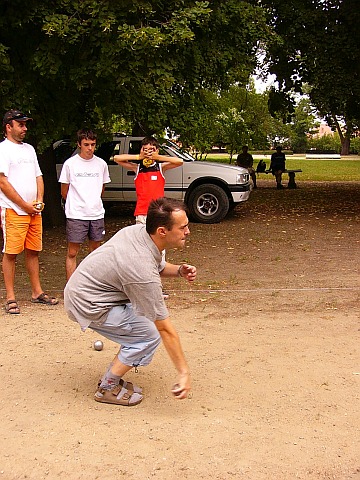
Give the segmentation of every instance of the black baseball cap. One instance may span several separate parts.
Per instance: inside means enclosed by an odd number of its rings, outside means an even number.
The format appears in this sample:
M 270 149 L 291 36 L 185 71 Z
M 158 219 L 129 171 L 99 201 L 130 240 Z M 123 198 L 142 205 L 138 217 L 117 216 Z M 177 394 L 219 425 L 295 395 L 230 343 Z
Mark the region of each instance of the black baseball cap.
M 22 112 L 18 110 L 8 110 L 10 111 L 6 112 L 3 118 L 3 124 L 4 126 L 13 120 L 20 121 L 24 121 L 33 120 L 32 118 L 26 115 Z

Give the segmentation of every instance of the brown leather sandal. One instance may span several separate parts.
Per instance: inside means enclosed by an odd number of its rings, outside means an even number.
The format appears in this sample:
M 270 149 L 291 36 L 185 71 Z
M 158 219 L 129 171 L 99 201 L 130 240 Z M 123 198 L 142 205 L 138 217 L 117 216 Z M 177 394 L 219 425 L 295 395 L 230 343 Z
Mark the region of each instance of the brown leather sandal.
M 17 301 L 14 299 L 10 299 L 12 300 L 8 300 L 5 305 L 5 312 L 9 314 L 20 314 L 20 310 Z
M 113 404 L 124 406 L 133 406 L 138 404 L 143 400 L 143 396 L 137 393 L 128 390 L 119 384 L 119 385 L 110 390 L 99 388 L 95 394 L 94 398 L 97 402 Z
M 133 382 L 126 381 L 121 378 L 119 384 L 119 385 L 123 387 L 132 393 L 135 393 L 142 394 L 142 388 L 132 383 Z M 100 378 L 97 385 L 99 389 L 101 384 L 101 380 Z
M 31 302 L 33 303 L 37 303 L 49 305 L 57 305 L 59 301 L 57 298 L 51 297 L 45 293 L 43 292 L 36 298 L 31 298 Z

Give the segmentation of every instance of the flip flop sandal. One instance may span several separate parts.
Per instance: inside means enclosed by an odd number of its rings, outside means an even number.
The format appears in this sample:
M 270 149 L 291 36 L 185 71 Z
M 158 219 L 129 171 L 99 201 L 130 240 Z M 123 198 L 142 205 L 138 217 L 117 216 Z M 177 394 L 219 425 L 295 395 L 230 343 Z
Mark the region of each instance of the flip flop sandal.
M 20 310 L 17 302 L 14 298 L 14 300 L 8 300 L 5 305 L 5 312 L 9 314 L 20 314 Z
M 136 393 L 141 394 L 142 392 L 142 388 L 136 385 L 131 382 L 120 379 L 120 381 L 119 385 L 120 385 L 132 393 Z M 101 383 L 101 379 L 99 379 L 98 384 L 98 388 L 100 388 Z
M 58 299 L 53 297 L 49 297 L 46 293 L 42 292 L 37 298 L 31 298 L 31 302 L 34 303 L 44 304 L 49 305 L 57 305 L 59 301 Z
M 110 390 L 99 388 L 95 394 L 94 398 L 97 402 L 113 404 L 124 406 L 133 406 L 138 404 L 143 400 L 143 396 L 137 393 L 132 392 L 128 390 L 119 384 L 119 385 Z

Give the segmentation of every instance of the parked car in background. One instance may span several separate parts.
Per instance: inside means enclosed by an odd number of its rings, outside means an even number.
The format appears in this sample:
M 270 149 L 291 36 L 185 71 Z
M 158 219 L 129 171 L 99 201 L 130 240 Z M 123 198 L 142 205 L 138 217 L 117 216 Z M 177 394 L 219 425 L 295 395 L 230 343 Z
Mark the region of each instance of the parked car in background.
M 239 167 L 209 162 L 197 161 L 188 153 L 183 151 L 173 142 L 166 140 L 161 146 L 160 153 L 164 155 L 175 156 L 182 158 L 184 162 L 182 166 L 165 172 L 166 181 L 165 188 L 165 195 L 169 197 L 183 200 L 188 207 L 191 220 L 196 222 L 209 224 L 220 222 L 236 204 L 247 201 L 250 195 L 250 184 L 248 170 Z M 119 202 L 136 202 L 136 195 L 134 183 L 135 172 L 123 168 L 115 163 L 113 159 L 114 155 L 126 153 L 139 154 L 143 137 L 136 137 L 124 135 L 115 135 L 111 141 L 100 144 L 95 153 L 107 162 L 112 182 L 106 185 L 103 199 L 105 206 L 109 207 Z M 66 158 L 60 160 L 58 155 L 57 160 L 57 173 L 59 178 L 62 165 Z

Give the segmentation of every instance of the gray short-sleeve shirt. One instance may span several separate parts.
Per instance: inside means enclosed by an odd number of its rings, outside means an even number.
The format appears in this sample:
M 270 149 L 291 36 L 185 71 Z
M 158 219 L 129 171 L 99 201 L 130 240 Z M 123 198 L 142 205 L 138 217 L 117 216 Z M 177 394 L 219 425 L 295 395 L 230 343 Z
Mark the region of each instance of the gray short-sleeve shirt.
M 92 321 L 99 326 L 104 322 L 110 309 L 115 306 L 130 302 L 137 316 L 146 316 L 151 321 L 166 319 L 169 315 L 163 298 L 160 274 L 161 270 L 165 267 L 165 263 L 162 259 L 162 255 L 147 232 L 144 225 L 139 224 L 123 228 L 108 241 L 87 256 L 79 265 L 68 281 L 64 293 L 64 303 L 68 316 L 73 320 L 78 322 L 84 331 Z

